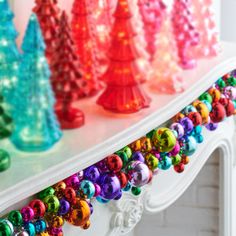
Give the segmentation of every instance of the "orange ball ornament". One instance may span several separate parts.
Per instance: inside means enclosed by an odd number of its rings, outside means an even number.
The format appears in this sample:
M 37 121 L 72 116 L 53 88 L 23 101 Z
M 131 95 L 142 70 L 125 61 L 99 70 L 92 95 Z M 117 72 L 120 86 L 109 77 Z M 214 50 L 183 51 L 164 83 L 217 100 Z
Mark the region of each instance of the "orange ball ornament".
M 221 93 L 218 89 L 214 88 L 212 88 L 208 90 L 208 93 L 211 95 L 213 102 L 218 102 L 219 101 L 221 97 Z
M 181 113 L 176 114 L 172 119 L 173 119 L 173 122 L 179 122 L 183 117 L 184 119 L 185 115 Z
M 82 200 L 78 198 L 76 199 L 76 203 L 72 206 L 70 211 L 69 212 L 65 217 L 66 221 L 71 224 L 75 226 L 83 227 L 89 220 L 91 214 L 89 205 L 88 204 L 85 200 Z
M 193 105 L 197 110 L 201 116 L 202 118 L 202 122 L 203 124 L 207 124 L 209 120 L 209 112 L 208 108 L 206 104 L 200 101 L 195 101 L 193 104 Z
M 90 220 L 89 220 L 85 223 L 86 224 L 81 227 L 85 230 L 89 228 L 91 224 Z
M 189 158 L 188 156 L 183 155 L 181 158 L 181 163 L 183 163 L 185 165 L 189 164 L 190 159 Z
M 195 112 L 190 112 L 187 116 L 193 123 L 194 126 L 202 125 L 202 118 L 200 114 L 201 113 Z

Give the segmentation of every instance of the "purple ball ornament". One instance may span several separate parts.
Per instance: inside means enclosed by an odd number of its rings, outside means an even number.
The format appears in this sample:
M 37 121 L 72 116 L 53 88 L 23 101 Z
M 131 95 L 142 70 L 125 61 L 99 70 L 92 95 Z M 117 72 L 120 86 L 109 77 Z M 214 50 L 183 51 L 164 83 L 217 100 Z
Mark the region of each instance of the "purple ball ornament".
M 93 206 L 91 202 L 88 203 L 88 204 L 90 208 L 90 214 L 92 215 L 94 211 L 94 210 Z
M 139 161 L 144 163 L 145 161 L 145 159 L 142 153 L 138 151 L 136 152 L 134 152 L 132 156 L 132 160 L 135 161 Z
M 119 180 L 117 176 L 109 173 L 102 173 L 99 178 L 98 183 L 100 185 L 101 189 L 100 197 L 101 197 L 104 199 L 111 200 L 115 198 L 119 193 L 121 189 L 120 181 Z
M 176 142 L 176 144 L 172 151 L 170 153 L 171 156 L 176 156 L 180 151 L 180 147 L 179 142 Z
M 183 137 L 184 135 L 184 128 L 181 124 L 177 123 L 173 123 L 170 127 L 170 129 L 176 132 L 178 136 L 177 138 L 179 139 Z
M 109 171 L 108 170 L 108 168 L 106 164 L 105 160 L 102 160 L 97 163 L 96 164 L 96 165 L 98 168 L 101 174 L 102 173 Z
M 92 181 L 94 183 L 96 183 L 100 176 L 100 172 L 97 166 L 93 165 L 94 166 L 91 166 L 85 169 L 84 172 L 84 179 Z
M 48 231 L 50 235 L 51 236 L 56 236 L 63 235 L 63 231 L 62 228 L 49 228 Z
M 180 124 L 183 126 L 185 133 L 189 133 L 193 130 L 194 126 L 192 120 L 187 117 L 185 117 L 180 120 Z
M 116 197 L 115 196 L 114 200 L 120 200 L 122 197 L 122 190 L 120 190 L 120 191 Z
M 60 215 L 64 215 L 68 213 L 70 209 L 70 203 L 64 199 L 61 199 L 60 202 L 60 206 L 58 214 Z
M 34 215 L 34 211 L 31 207 L 27 206 L 25 208 L 24 206 L 21 210 L 21 214 L 24 222 L 31 222 L 29 221 L 33 220 L 35 213 Z
M 231 100 L 236 100 L 236 88 L 232 86 L 228 86 L 224 88 L 224 92 L 223 92 L 226 97 L 227 98 Z
M 147 184 L 149 180 L 150 176 L 149 169 L 147 165 L 143 163 L 138 161 L 135 161 L 130 163 L 130 167 L 128 173 L 128 174 L 130 177 L 130 181 L 131 185 L 135 186 L 136 187 L 141 187 Z
M 209 131 L 215 131 L 218 127 L 218 123 L 215 123 L 211 122 L 205 126 Z

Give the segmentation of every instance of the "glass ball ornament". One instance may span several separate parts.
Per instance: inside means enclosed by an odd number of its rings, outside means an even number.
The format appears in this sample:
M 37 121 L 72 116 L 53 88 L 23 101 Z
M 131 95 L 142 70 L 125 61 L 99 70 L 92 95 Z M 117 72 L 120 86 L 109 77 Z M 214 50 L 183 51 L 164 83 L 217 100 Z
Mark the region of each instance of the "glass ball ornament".
M 12 235 L 13 231 L 12 233 L 11 229 L 6 223 L 0 222 L 0 235 L 5 236 L 12 236 Z
M 96 183 L 94 183 L 95 191 L 94 197 L 96 197 L 100 195 L 101 191 L 101 187 Z
M 122 151 L 119 151 L 114 154 L 116 154 L 120 157 L 123 163 L 122 169 L 123 168 L 127 165 L 129 161 L 129 157 L 127 156 L 126 152 Z
M 4 236 L 4 229 L 3 232 L 1 230 L 1 223 L 6 225 L 7 226 L 9 227 L 5 227 L 2 225 L 3 227 L 3 229 L 6 228 L 10 227 L 9 228 L 10 230 L 7 229 L 6 231 L 12 233 L 9 235 L 12 235 L 14 231 L 14 226 L 13 225 L 9 220 L 5 219 L 0 219 L 0 234 L 1 236 L 1 232 Z
M 45 221 L 46 220 L 40 219 L 34 222 L 34 223 L 36 234 L 39 234 L 45 231 L 47 227 L 47 225 Z
M 196 140 L 193 136 L 189 136 L 187 140 L 184 143 L 183 148 L 182 146 L 183 152 L 183 154 L 187 155 L 185 156 L 190 156 L 194 154 L 197 148 L 197 144 Z
M 32 220 L 33 220 L 34 216 L 34 212 L 32 208 L 28 206 L 26 206 L 21 209 L 21 214 L 24 222 L 28 222 Z
M 210 118 L 212 122 L 217 123 L 221 122 L 225 119 L 226 115 L 226 112 L 224 107 L 221 103 L 217 102 L 218 103 L 214 103 L 212 106 L 212 110 L 210 114 Z
M 23 222 L 23 219 L 21 214 L 20 211 L 12 210 L 14 211 L 11 211 L 8 215 L 8 219 L 13 225 L 17 227 L 17 226 L 21 226 Z
M 118 155 L 114 154 L 109 156 L 106 159 L 106 163 L 109 170 L 115 173 L 120 171 L 121 170 L 123 166 L 123 162 L 121 158 Z
M 53 228 L 51 227 L 47 229 L 48 232 L 50 236 L 63 236 L 63 232 L 62 228 Z
M 99 203 L 106 204 L 110 202 L 110 200 L 102 198 L 101 196 L 97 196 L 96 199 Z
M 218 102 L 220 100 L 221 94 L 221 93 L 218 89 L 214 88 L 210 88 L 208 91 L 209 94 L 211 95 L 213 103 L 214 102 Z
M 96 165 L 100 172 L 102 173 L 103 172 L 107 172 L 108 170 L 105 160 L 102 160 L 98 162 L 97 161 Z
M 182 163 L 179 164 L 174 166 L 174 168 L 175 172 L 180 173 L 182 173 L 184 171 L 185 167 L 186 166 Z
M 213 100 L 211 95 L 207 92 L 206 92 L 202 94 L 199 98 L 200 101 L 204 101 L 203 100 L 207 101 L 211 104 Z
M 0 172 L 6 171 L 6 170 L 10 168 L 11 163 L 11 159 L 9 153 L 6 151 L 2 149 L 0 149 Z
M 87 180 L 83 180 L 80 185 L 79 190 L 79 195 L 80 197 L 85 199 L 88 198 L 86 199 L 91 199 L 95 194 L 95 187 L 93 183 L 91 181 Z
M 69 187 L 78 188 L 80 184 L 80 180 L 77 174 L 75 174 L 71 176 L 64 180 L 65 183 L 67 187 Z
M 122 190 L 120 190 L 120 191 L 116 197 L 113 199 L 117 201 L 121 199 L 122 197 Z
M 82 227 L 84 230 L 90 229 L 89 228 L 91 225 L 91 223 L 89 219 Z
M 66 189 L 66 185 L 65 182 L 61 181 L 59 182 L 53 186 L 54 191 L 55 189 L 55 194 L 59 199 L 63 198 L 64 194 L 64 190 Z
M 147 184 L 149 180 L 149 169 L 147 165 L 143 163 L 138 161 L 135 161 L 130 163 L 130 170 L 128 172 L 129 177 L 131 185 L 137 187 L 141 187 Z
M 134 196 L 137 196 L 141 194 L 141 188 L 139 187 L 133 187 L 132 186 L 131 191 Z
M 236 100 L 236 88 L 232 86 L 227 86 L 226 88 L 225 86 L 223 93 L 226 97 L 227 98 L 231 100 Z
M 185 133 L 184 130 L 184 128 L 181 124 L 177 123 L 173 123 L 170 127 L 170 128 L 172 131 L 176 131 L 178 135 L 177 138 L 179 139 L 183 137 Z
M 109 173 L 102 173 L 98 181 L 99 186 L 100 184 L 101 190 L 100 196 L 105 199 L 111 200 L 113 199 L 118 195 L 121 188 L 120 182 L 117 176 L 113 174 Z
M 46 210 L 47 212 L 56 213 L 57 213 L 60 207 L 60 203 L 59 199 L 55 196 L 53 195 L 49 195 L 43 199 L 44 204 L 45 202 Z
M 132 149 L 128 146 L 125 147 L 121 150 L 126 153 L 127 157 L 130 158 L 132 157 Z
M 43 200 L 43 199 L 49 195 L 54 195 L 55 193 L 55 191 L 53 187 L 49 187 L 39 193 L 38 195 L 39 199 Z
M 195 107 L 200 114 L 202 118 L 202 123 L 204 124 L 208 123 L 209 112 L 208 108 L 206 104 L 200 101 L 196 101 L 193 103 L 193 107 L 194 105 Z
M 69 203 L 73 202 L 73 201 L 76 197 L 76 193 L 74 189 L 71 187 L 67 187 L 64 191 L 64 197 Z
M 36 234 L 36 230 L 34 224 L 32 222 L 28 222 L 23 225 L 24 229 L 28 232 L 29 236 L 35 236 Z
M 200 125 L 202 125 L 202 119 L 201 115 L 197 112 L 193 112 L 189 113 L 187 117 L 192 121 L 194 127 Z
M 146 163 L 149 169 L 153 171 L 158 167 L 158 162 L 159 162 L 157 158 L 153 154 L 149 153 L 148 153 L 145 158 Z
M 236 78 L 232 76 L 231 77 L 227 79 L 227 84 L 230 86 L 235 87 L 236 85 Z M 224 85 L 224 87 L 225 87 L 225 86 Z
M 211 112 L 212 108 L 212 103 L 207 102 L 209 101 L 203 100 L 202 101 L 207 107 L 209 112 Z
M 58 213 L 60 215 L 64 215 L 68 213 L 70 209 L 70 204 L 67 200 L 63 199 L 61 199 L 60 202 L 60 207 Z
M 176 143 L 176 138 L 171 129 L 165 128 L 160 128 L 156 130 L 156 131 L 153 135 L 152 139 L 153 143 L 160 153 L 161 152 L 171 152 L 174 147 Z
M 190 133 L 193 129 L 194 126 L 192 120 L 190 118 L 186 117 L 185 117 L 179 121 L 182 126 L 183 126 L 185 133 L 185 134 Z
M 60 216 L 52 214 L 50 214 L 46 217 L 47 223 L 48 225 L 53 228 L 61 228 L 64 224 L 64 219 Z
M 94 183 L 96 183 L 100 176 L 100 172 L 97 166 L 95 165 L 93 165 L 89 167 L 84 170 L 84 179 L 92 181 Z
M 160 160 L 158 165 L 159 169 L 164 170 L 168 170 L 172 165 L 172 159 L 167 156 L 166 156 L 161 159 L 163 160 Z
M 225 107 L 226 112 L 226 116 L 228 117 L 234 115 L 235 111 L 234 103 L 230 100 L 228 100 L 228 102 Z
M 176 155 L 171 157 L 172 163 L 172 165 L 178 165 L 181 161 L 182 159 L 180 155 L 178 154 Z
M 171 156 L 176 156 L 180 151 L 180 147 L 179 142 L 176 142 L 176 144 L 173 149 L 170 153 Z
M 182 114 L 187 115 L 192 112 L 197 112 L 196 108 L 192 105 L 189 105 L 183 109 Z
M 22 230 L 14 232 L 14 236 L 29 236 L 28 232 L 24 230 Z
M 144 163 L 145 161 L 145 159 L 143 155 L 140 151 L 137 151 L 133 153 L 132 158 L 133 161 L 139 161 Z
M 90 207 L 87 201 L 77 198 L 76 200 L 76 204 L 71 209 L 69 212 L 65 217 L 66 221 L 71 224 L 75 226 L 78 226 L 83 227 L 89 219 L 90 217 Z
M 132 186 L 130 182 L 127 183 L 127 184 L 122 190 L 126 192 L 130 191 L 130 190 Z
M 205 126 L 209 131 L 215 131 L 218 127 L 218 123 L 215 123 L 211 122 Z
M 185 165 L 189 164 L 190 160 L 188 156 L 184 155 L 182 155 L 181 159 L 181 163 L 183 163 Z
M 203 143 L 204 139 L 203 135 L 199 134 L 197 135 L 194 136 L 194 137 L 198 144 L 199 142 L 199 144 L 202 143 Z
M 176 123 L 178 123 L 180 119 L 184 118 L 186 116 L 182 113 L 178 113 L 173 117 L 173 121 Z
M 39 218 L 43 217 L 46 211 L 46 209 L 45 205 L 41 200 L 37 199 L 33 200 L 29 203 L 29 206 L 33 209 L 35 218 Z
M 124 172 L 121 172 L 117 174 L 117 176 L 120 182 L 121 188 L 123 188 L 127 185 L 128 181 L 128 177 L 127 176 Z

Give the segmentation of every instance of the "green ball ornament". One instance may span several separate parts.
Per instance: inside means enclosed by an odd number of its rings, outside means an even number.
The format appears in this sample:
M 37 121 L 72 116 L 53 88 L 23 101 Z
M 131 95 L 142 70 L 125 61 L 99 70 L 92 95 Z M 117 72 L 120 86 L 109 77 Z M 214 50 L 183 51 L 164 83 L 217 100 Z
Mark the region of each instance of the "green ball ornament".
M 212 101 L 212 96 L 207 92 L 203 93 L 199 98 L 200 101 L 206 100 L 207 101 L 211 104 L 213 100 Z
M 132 151 L 130 147 L 126 146 L 125 149 L 124 147 L 122 151 L 125 152 L 129 160 L 132 156 Z
M 221 87 L 221 89 L 225 87 L 226 85 L 225 81 L 221 78 L 221 80 L 220 78 L 217 82 L 217 86 L 218 85 L 220 89 Z
M 2 172 L 10 168 L 11 163 L 11 159 L 9 153 L 2 149 L 0 149 L 0 172 Z
M 176 138 L 174 134 L 170 129 L 166 128 L 161 128 L 157 129 L 152 138 L 153 143 L 160 153 L 161 152 L 168 152 L 172 151 L 174 147 L 176 144 Z
M 146 137 L 152 139 L 153 135 L 155 134 L 156 130 L 155 129 L 146 134 Z
M 236 86 L 236 78 L 232 76 L 233 77 L 228 78 L 227 83 L 228 85 L 232 86 Z
M 16 211 L 11 211 L 8 216 L 8 220 L 15 226 L 21 226 L 23 222 L 23 219 L 21 214 L 20 211 L 18 211 L 14 210 Z
M 176 156 L 171 157 L 172 161 L 172 165 L 178 165 L 181 161 L 181 157 L 178 153 Z
M 12 234 L 11 228 L 6 224 L 2 222 L 0 222 L 0 236 L 11 236 Z
M 139 187 L 133 187 L 132 186 L 131 191 L 134 196 L 137 196 L 141 194 L 141 188 Z
M 119 151 L 115 153 L 122 159 L 123 164 L 123 168 L 128 164 L 129 160 L 128 156 L 127 156 L 126 152 L 122 151 Z
M 148 154 L 147 154 L 145 158 L 147 166 L 148 166 L 150 170 L 155 171 L 153 170 L 157 169 L 158 165 L 158 161 L 159 162 L 157 158 L 153 155 L 150 153 Z
M 44 202 L 46 206 L 47 212 L 56 213 L 57 213 L 60 207 L 60 203 L 57 197 L 53 195 L 49 195 L 43 199 L 43 203 Z
M 50 195 L 54 195 L 55 192 L 54 188 L 50 187 L 48 187 L 48 188 L 42 191 L 38 194 L 39 199 L 43 200 L 44 198 Z

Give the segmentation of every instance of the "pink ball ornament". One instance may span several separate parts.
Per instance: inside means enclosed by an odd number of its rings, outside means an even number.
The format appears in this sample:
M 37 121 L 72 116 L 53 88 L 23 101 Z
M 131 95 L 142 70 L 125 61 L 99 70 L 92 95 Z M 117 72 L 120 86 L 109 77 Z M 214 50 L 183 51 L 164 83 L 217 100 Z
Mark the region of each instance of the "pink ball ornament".
M 31 207 L 27 206 L 25 208 L 24 206 L 21 210 L 22 217 L 24 222 L 29 222 L 33 220 L 34 216 L 35 216 L 34 211 Z

